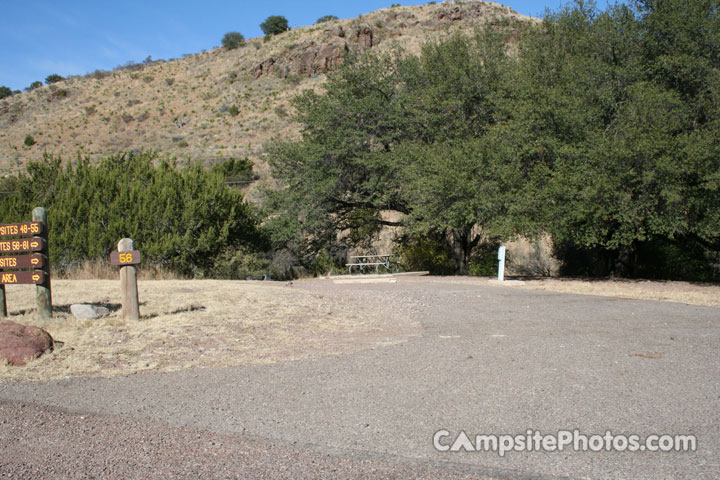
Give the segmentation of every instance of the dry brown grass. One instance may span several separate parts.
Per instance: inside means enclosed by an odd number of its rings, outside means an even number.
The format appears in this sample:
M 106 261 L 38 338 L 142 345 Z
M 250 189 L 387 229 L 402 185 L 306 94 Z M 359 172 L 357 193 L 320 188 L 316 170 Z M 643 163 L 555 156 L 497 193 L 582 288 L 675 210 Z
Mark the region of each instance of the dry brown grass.
M 33 310 L 34 286 L 7 286 L 10 320 L 42 326 L 58 341 L 64 343 L 52 353 L 30 362 L 23 368 L 0 365 L 0 379 L 31 380 L 55 379 L 70 376 L 116 376 L 151 370 L 162 371 L 277 362 L 352 351 L 401 341 L 420 330 L 407 317 L 388 318 L 387 313 L 347 298 L 321 295 L 276 283 L 206 280 L 139 281 L 141 321 L 126 323 L 122 318 L 119 302 L 120 294 L 118 280 L 54 280 L 53 299 L 56 311 L 54 320 L 36 321 Z M 104 304 L 113 310 L 110 316 L 96 320 L 81 321 L 69 314 L 69 306 L 74 303 Z
M 109 261 L 104 259 L 96 259 L 92 260 L 86 260 L 72 266 L 66 268 L 61 272 L 52 270 L 52 278 L 72 280 L 99 280 L 97 279 L 112 280 L 118 278 L 118 267 L 111 265 Z M 176 273 L 153 265 L 149 265 L 137 270 L 137 278 L 140 280 L 176 280 L 183 279 Z
M 621 279 L 607 280 L 560 278 L 546 278 L 525 280 L 524 284 L 510 283 L 503 284 L 495 282 L 495 278 L 483 277 L 425 277 L 428 281 L 473 284 L 503 288 L 516 288 L 588 295 L 609 296 L 621 298 L 674 302 L 706 306 L 720 306 L 720 285 L 710 284 L 699 284 L 675 281 L 656 281 Z
M 543 279 L 526 281 L 522 288 L 589 295 L 608 296 L 623 298 L 651 300 L 683 303 L 708 306 L 720 306 L 720 285 L 704 284 L 695 284 L 687 282 L 666 281 L 628 280 L 623 279 L 607 280 L 553 279 Z

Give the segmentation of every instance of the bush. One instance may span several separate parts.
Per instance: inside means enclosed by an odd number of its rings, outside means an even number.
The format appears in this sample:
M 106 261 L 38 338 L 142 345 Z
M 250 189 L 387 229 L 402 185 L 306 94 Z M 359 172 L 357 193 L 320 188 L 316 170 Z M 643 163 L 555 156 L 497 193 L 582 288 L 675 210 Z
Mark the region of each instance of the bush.
M 48 85 L 56 83 L 63 80 L 65 79 L 61 76 L 57 74 L 51 74 L 46 77 L 45 82 Z
M 154 266 L 188 276 L 212 276 L 219 258 L 244 247 L 248 252 L 264 247 L 253 208 L 244 202 L 241 191 L 227 187 L 222 173 L 193 165 L 180 169 L 168 161 L 160 161 L 151 153 L 117 155 L 106 158 L 92 166 L 87 159 L 79 159 L 74 166 L 68 162 L 65 168 L 61 160 L 48 158 L 28 165 L 26 174 L 18 179 L 15 194 L 0 198 L 0 207 L 9 221 L 26 221 L 35 205 L 47 207 L 51 232 L 50 253 L 55 268 L 62 272 L 90 259 L 106 259 L 122 237 L 132 238 L 144 257 L 143 266 Z
M 720 259 L 720 252 L 710 250 L 691 238 L 684 238 L 680 237 L 672 240 L 659 238 L 637 244 L 637 259 L 634 274 L 635 278 L 665 279 L 691 281 L 702 281 L 707 282 L 720 280 L 720 269 L 718 263 Z
M 33 146 L 36 142 L 34 138 L 31 135 L 27 134 L 24 140 L 24 144 L 29 147 Z
M 245 43 L 245 37 L 241 33 L 237 32 L 228 32 L 223 36 L 222 41 L 222 46 L 229 50 L 237 48 L 243 46 Z
M 220 164 L 217 164 L 212 167 L 213 172 L 219 173 L 225 181 L 242 180 L 250 180 L 254 178 L 253 169 L 253 162 L 247 158 L 231 158 Z
M 316 255 L 313 267 L 313 271 L 314 275 L 319 276 L 324 276 L 329 275 L 338 270 L 338 262 L 334 259 L 331 256 L 326 249 L 323 248 L 320 252 Z
M 498 269 L 498 245 L 495 243 L 485 243 L 480 245 L 474 250 L 469 262 L 469 270 L 468 274 L 472 276 L 496 276 Z
M 93 79 L 100 80 L 107 77 L 112 74 L 111 73 L 103 70 L 96 69 L 91 75 Z
M 26 92 L 29 92 L 41 87 L 43 86 L 42 82 L 38 81 L 34 81 L 36 82 L 33 82 L 27 87 L 25 89 Z
M 217 258 L 213 270 L 214 275 L 216 278 L 244 280 L 250 278 L 258 278 L 271 275 L 270 260 L 268 254 L 251 250 L 246 248 L 242 248 L 238 250 L 227 251 Z
M 231 105 L 233 106 L 229 107 L 228 112 L 231 116 L 236 116 L 239 114 L 239 110 L 237 106 L 235 105 Z
M 287 19 L 283 16 L 274 15 L 267 18 L 260 26 L 264 34 L 269 36 L 279 34 L 284 32 L 290 30 Z
M 314 23 L 317 24 L 323 23 L 335 20 L 338 20 L 338 17 L 334 15 L 326 15 L 320 18 Z
M 57 89 L 52 91 L 52 97 L 55 98 L 66 98 L 68 95 L 68 89 L 64 89 L 60 88 L 62 89 Z
M 411 235 L 401 240 L 400 244 L 397 248 L 397 253 L 400 258 L 400 263 L 403 270 L 410 271 L 428 271 L 433 275 L 450 275 L 455 273 L 455 263 L 445 248 L 445 244 L 441 238 L 435 238 L 417 235 Z
M 3 99 L 8 97 L 12 95 L 14 93 L 13 92 L 9 87 L 5 86 L 0 86 L 0 99 Z

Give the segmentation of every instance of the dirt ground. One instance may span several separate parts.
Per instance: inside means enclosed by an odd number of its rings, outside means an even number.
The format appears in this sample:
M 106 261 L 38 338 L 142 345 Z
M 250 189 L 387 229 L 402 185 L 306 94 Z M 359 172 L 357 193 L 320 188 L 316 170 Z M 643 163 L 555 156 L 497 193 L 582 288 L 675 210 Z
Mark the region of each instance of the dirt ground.
M 118 280 L 54 280 L 53 287 L 55 318 L 47 321 L 36 320 L 34 309 L 34 286 L 7 286 L 8 310 L 12 321 L 44 327 L 57 342 L 55 351 L 31 362 L 22 368 L 0 365 L 0 379 L 41 380 L 80 376 L 114 377 L 145 371 L 172 371 L 223 366 L 270 363 L 351 352 L 379 345 L 398 343 L 422 332 L 421 327 L 407 314 L 362 296 L 337 295 L 329 288 L 309 291 L 302 288 L 303 281 L 292 283 L 207 280 L 145 280 L 139 282 L 141 317 L 140 322 L 126 322 L 122 318 Z M 676 302 L 720 307 L 720 286 L 673 282 L 615 280 L 594 281 L 570 279 L 542 279 L 528 281 L 516 288 Z M 109 316 L 95 320 L 78 320 L 69 312 L 72 303 L 87 303 L 106 306 L 112 311 Z M 424 277 L 421 281 L 433 281 L 488 284 L 488 278 L 467 277 L 443 278 Z

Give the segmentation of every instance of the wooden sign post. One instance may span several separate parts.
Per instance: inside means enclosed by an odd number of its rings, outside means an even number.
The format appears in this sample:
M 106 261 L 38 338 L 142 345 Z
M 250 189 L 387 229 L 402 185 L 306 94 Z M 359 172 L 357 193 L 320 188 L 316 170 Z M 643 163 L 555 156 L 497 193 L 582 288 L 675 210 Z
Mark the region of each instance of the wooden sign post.
M 7 317 L 7 310 L 5 284 L 35 284 L 38 315 L 42 318 L 52 318 L 52 301 L 49 271 L 47 213 L 43 207 L 36 207 L 32 213 L 32 222 L 8 224 L 0 225 L 0 254 L 13 254 L 0 256 L 0 317 Z M 33 238 L 4 238 L 33 235 Z M 15 255 L 19 253 L 28 253 L 37 252 L 30 255 Z
M 125 238 L 118 242 L 118 252 L 112 252 L 110 260 L 111 264 L 121 266 L 120 271 L 120 275 L 122 294 L 123 319 L 127 320 L 139 321 L 139 303 L 137 283 L 136 269 L 134 265 L 140 263 L 141 257 L 139 251 L 133 250 L 133 239 Z
M 41 283 L 36 283 L 36 300 L 38 311 L 38 315 L 43 318 L 52 318 L 52 300 L 50 275 L 48 273 Z M 49 238 L 47 224 L 47 211 L 42 207 L 36 207 L 32 213 L 32 220 L 39 223 L 43 226 L 41 230 L 39 239 L 43 245 L 40 253 L 49 259 L 49 249 L 48 242 Z M 46 264 L 46 272 L 50 272 L 49 264 Z

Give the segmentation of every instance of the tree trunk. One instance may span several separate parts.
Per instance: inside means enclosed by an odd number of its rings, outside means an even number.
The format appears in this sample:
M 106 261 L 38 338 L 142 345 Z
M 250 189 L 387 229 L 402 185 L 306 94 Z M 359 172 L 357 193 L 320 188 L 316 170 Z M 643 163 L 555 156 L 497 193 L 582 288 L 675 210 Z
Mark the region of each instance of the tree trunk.
M 456 274 L 461 275 L 468 275 L 469 271 L 469 264 L 472 250 L 478 244 L 479 236 L 473 235 L 474 226 L 470 225 L 459 229 L 453 230 L 450 235 L 450 250 L 456 265 Z
M 631 278 L 635 276 L 635 270 L 637 263 L 637 250 L 635 242 L 631 244 L 620 248 L 618 254 L 617 266 L 616 271 L 618 276 Z
M 456 274 L 461 275 L 467 275 L 469 271 L 469 255 L 466 249 L 462 244 L 462 242 L 454 241 L 452 247 L 453 259 L 455 260 L 456 268 Z

